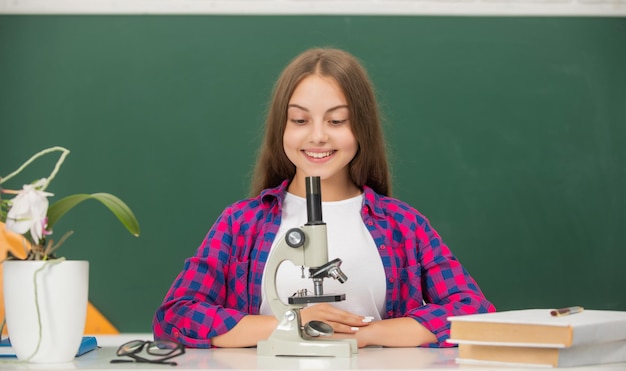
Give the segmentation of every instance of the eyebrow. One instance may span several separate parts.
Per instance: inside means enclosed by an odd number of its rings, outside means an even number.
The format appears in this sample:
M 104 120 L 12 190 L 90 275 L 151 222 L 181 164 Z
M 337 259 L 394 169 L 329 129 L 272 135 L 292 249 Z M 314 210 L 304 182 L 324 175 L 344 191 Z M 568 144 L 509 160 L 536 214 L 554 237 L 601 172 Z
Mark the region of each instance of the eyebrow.
M 307 112 L 309 112 L 310 111 L 306 108 L 297 104 L 288 104 L 288 108 L 297 108 Z M 348 108 L 348 105 L 337 105 L 339 106 L 332 107 L 325 111 L 327 113 L 343 108 Z

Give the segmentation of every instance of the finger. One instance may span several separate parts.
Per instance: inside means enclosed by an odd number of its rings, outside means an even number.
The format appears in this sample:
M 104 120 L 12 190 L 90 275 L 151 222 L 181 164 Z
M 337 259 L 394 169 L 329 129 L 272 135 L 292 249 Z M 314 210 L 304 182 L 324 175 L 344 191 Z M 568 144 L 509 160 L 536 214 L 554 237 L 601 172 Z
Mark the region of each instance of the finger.
M 327 303 L 318 303 L 320 304 L 315 304 L 302 309 L 301 310 L 302 318 L 304 322 L 311 320 L 330 321 L 334 319 L 340 318 L 341 315 L 349 314 L 349 312 L 342 311 Z
M 359 315 L 338 308 L 327 303 L 320 303 L 305 308 L 301 310 L 302 320 L 304 324 L 311 320 L 318 320 L 320 321 L 337 323 L 352 327 L 360 327 L 367 326 L 373 319 L 373 317 Z
M 358 331 L 359 328 L 368 327 L 366 326 L 370 325 L 371 321 L 368 317 L 366 317 L 360 321 L 356 322 L 348 323 L 341 323 L 343 324 L 350 327 L 355 329 L 355 331 Z
M 330 320 L 349 326 L 354 327 L 363 327 L 368 325 L 374 318 L 370 316 L 365 316 L 355 315 L 351 313 L 346 314 L 340 314 L 336 317 L 334 317 Z
M 359 331 L 359 327 L 351 326 L 339 323 L 332 323 L 331 326 L 336 334 L 354 334 Z

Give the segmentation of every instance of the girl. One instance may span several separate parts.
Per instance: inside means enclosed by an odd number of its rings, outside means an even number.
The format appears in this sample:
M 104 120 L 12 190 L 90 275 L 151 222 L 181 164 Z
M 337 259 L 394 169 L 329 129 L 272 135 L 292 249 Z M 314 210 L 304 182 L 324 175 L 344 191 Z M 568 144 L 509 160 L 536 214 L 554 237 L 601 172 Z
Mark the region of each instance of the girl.
M 278 323 L 262 296 L 262 277 L 269 252 L 289 228 L 302 226 L 306 221 L 305 176 L 319 176 L 321 180 L 323 218 L 327 225 L 329 258 L 340 257 L 343 262 L 342 269 L 349 279 L 343 285 L 332 280 L 325 280 L 325 291 L 346 293 L 346 301 L 309 305 L 301 310 L 302 324 L 315 319 L 332 325 L 336 337 L 354 337 L 360 346 L 445 346 L 449 333 L 448 316 L 494 311 L 494 306 L 486 299 L 473 279 L 457 260 L 425 217 L 406 203 L 391 197 L 390 177 L 380 119 L 372 85 L 364 69 L 355 57 L 345 51 L 334 49 L 310 49 L 296 57 L 283 71 L 276 83 L 265 126 L 265 137 L 258 157 L 251 188 L 251 198 L 234 203 L 224 210 L 194 255 L 188 259 L 156 313 L 153 322 L 154 338 L 174 339 L 189 347 L 240 347 L 255 346 L 259 340 L 267 339 Z M 285 262 L 278 269 L 276 282 L 280 296 L 287 297 L 311 282 L 301 278 L 301 269 Z

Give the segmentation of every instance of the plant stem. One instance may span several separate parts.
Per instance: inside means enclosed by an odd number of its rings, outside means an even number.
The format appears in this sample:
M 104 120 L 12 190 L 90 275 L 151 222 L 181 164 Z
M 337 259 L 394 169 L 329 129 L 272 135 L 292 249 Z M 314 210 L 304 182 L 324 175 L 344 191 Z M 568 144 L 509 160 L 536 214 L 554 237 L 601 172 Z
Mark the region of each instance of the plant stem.
M 59 170 L 66 157 L 70 151 L 64 147 L 56 146 L 41 151 L 34 155 L 27 161 L 15 171 L 4 178 L 0 178 L 0 184 L 1 184 L 19 174 L 22 170 L 28 166 L 34 161 L 40 157 L 49 153 L 58 151 L 62 152 L 52 172 L 48 177 L 44 185 L 41 190 L 45 190 L 49 184 L 54 178 Z

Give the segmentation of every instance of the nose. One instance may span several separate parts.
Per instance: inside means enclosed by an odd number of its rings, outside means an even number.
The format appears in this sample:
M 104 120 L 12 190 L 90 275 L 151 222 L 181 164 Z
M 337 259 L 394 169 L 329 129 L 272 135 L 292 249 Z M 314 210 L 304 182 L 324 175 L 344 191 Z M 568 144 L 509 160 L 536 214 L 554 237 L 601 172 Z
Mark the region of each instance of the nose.
M 315 121 L 311 127 L 310 138 L 310 142 L 313 143 L 324 143 L 328 140 L 328 136 L 326 128 L 323 122 L 321 121 Z

